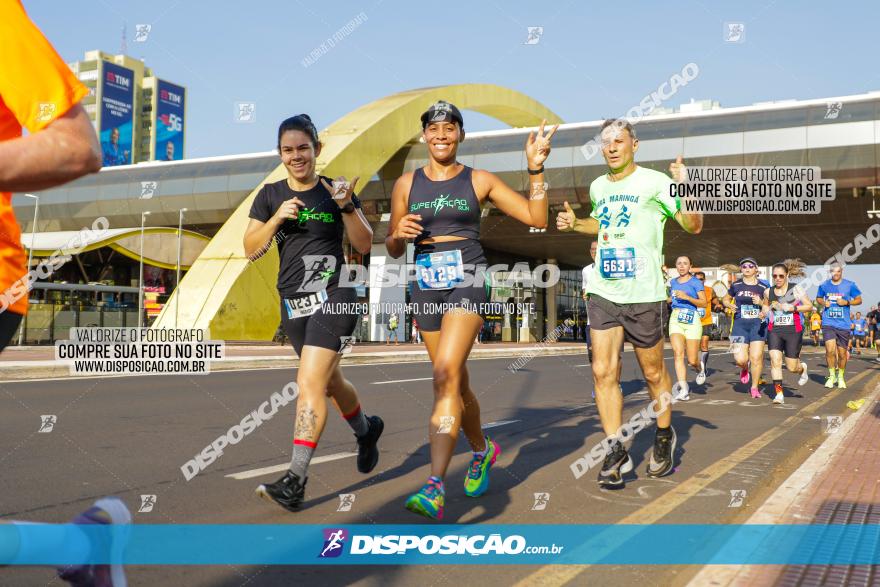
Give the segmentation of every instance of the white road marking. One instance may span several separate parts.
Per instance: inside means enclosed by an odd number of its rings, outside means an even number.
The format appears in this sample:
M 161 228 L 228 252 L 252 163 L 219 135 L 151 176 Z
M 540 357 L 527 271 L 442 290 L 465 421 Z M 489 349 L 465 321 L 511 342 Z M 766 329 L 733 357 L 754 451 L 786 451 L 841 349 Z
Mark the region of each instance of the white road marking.
M 501 420 L 503 421 L 491 422 L 483 425 L 482 428 L 485 429 L 497 427 L 521 421 L 522 420 Z
M 584 404 L 566 408 L 566 411 L 573 412 L 571 411 L 576 411 L 595 405 L 592 403 L 588 404 Z
M 423 381 L 429 381 L 433 379 L 432 377 L 425 377 L 421 378 L 395 380 L 377 381 L 370 383 L 374 385 L 385 384 L 402 383 L 406 382 Z
M 224 477 L 240 480 L 248 479 L 265 475 L 282 472 L 288 470 L 290 466 L 289 462 L 284 464 L 230 474 Z M 357 453 L 349 452 L 338 453 L 314 458 L 310 461 L 310 466 L 318 464 L 357 456 Z

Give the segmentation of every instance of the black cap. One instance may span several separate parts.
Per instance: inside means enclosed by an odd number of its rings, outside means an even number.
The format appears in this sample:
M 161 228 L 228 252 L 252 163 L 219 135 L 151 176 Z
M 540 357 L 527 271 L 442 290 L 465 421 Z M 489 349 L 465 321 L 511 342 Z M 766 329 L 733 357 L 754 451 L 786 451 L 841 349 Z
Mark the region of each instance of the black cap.
M 458 122 L 460 128 L 463 128 L 463 119 L 461 113 L 455 105 L 442 100 L 440 100 L 431 105 L 426 112 L 421 115 L 421 121 L 423 130 L 429 123 L 436 122 L 445 122 L 449 121 Z
M 739 263 L 740 266 L 747 262 L 750 262 L 756 266 L 758 266 L 758 264 L 756 260 L 752 257 L 746 257 L 742 259 L 741 259 Z

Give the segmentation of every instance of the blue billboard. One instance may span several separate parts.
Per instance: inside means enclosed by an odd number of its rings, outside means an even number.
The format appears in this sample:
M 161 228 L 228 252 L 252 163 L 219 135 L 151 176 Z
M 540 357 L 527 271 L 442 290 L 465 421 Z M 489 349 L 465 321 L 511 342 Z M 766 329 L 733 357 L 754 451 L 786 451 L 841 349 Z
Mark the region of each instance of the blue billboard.
M 100 124 L 99 135 L 104 167 L 130 164 L 132 160 L 134 93 L 134 72 L 127 68 L 104 61 L 101 83 Z
M 167 161 L 179 160 L 183 158 L 184 132 L 185 88 L 158 79 L 156 90 L 156 101 L 154 127 L 154 151 L 156 160 Z

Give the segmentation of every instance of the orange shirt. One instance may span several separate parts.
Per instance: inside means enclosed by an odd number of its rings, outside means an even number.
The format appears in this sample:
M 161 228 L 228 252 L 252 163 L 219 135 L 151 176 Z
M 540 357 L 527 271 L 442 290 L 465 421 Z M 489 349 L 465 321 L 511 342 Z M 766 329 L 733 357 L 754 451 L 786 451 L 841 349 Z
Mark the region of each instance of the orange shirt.
M 28 18 L 20 0 L 0 0 L 0 142 L 22 137 L 22 126 L 32 134 L 43 129 L 56 119 L 64 115 L 88 93 L 87 89 L 74 75 L 41 32 Z M 0 299 L 0 310 L 8 302 L 8 310 L 20 314 L 27 313 L 27 289 L 19 286 L 9 290 L 10 286 L 25 277 L 27 257 L 21 243 L 21 234 L 11 204 L 11 192 L 0 192 L 0 296 L 5 295 L 5 303 Z M 47 156 L 64 155 L 47 152 Z
M 701 324 L 704 326 L 713 324 L 711 307 L 712 307 L 711 301 L 712 301 L 714 294 L 713 288 L 710 286 L 704 286 L 705 294 L 707 305 L 705 308 L 701 308 L 700 310 L 704 310 L 704 314 L 701 320 Z

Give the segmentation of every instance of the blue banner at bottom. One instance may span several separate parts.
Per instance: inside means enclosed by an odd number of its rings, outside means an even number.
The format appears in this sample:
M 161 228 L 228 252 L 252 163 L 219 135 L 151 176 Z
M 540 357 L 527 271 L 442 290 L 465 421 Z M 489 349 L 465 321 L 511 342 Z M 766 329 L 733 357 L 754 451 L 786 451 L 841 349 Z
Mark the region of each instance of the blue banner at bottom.
M 126 525 L 120 526 L 0 523 L 0 564 L 31 565 L 107 564 L 146 565 L 304 565 L 499 564 L 542 565 L 547 564 L 636 565 L 727 564 L 867 565 L 880 564 L 880 525 L 433 525 Z

